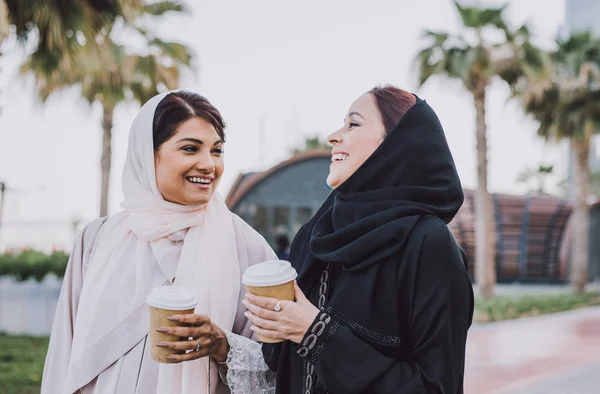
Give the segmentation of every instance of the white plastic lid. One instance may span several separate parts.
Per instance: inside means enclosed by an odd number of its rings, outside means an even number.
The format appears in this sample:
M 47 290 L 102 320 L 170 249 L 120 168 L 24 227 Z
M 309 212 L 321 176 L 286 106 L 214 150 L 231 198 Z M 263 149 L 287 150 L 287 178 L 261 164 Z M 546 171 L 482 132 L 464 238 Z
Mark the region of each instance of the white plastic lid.
M 242 282 L 246 285 L 259 287 L 280 285 L 294 280 L 297 276 L 296 270 L 292 267 L 290 262 L 282 260 L 274 260 L 270 261 L 267 261 L 248 267 L 242 277 Z
M 197 304 L 197 301 L 193 292 L 185 288 L 173 286 L 161 286 L 154 288 L 147 298 L 147 303 L 151 306 L 162 309 L 171 310 L 186 310 L 194 308 Z

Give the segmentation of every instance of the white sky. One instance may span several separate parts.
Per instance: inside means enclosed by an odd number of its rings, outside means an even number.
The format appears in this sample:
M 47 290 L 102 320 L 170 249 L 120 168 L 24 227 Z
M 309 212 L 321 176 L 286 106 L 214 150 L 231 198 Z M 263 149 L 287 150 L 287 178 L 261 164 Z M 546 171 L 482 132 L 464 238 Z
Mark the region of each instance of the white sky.
M 264 169 L 288 157 L 289 150 L 303 141 L 304 136 L 318 134 L 324 136 L 337 129 L 352 101 L 376 84 L 389 83 L 414 91 L 436 110 L 444 127 L 465 187 L 474 187 L 476 178 L 474 127 L 474 111 L 471 97 L 456 83 L 434 78 L 417 92 L 412 61 L 422 42 L 418 37 L 423 29 L 454 30 L 459 24 L 451 0 L 307 0 L 294 2 L 277 0 L 203 0 L 194 2 L 191 15 L 169 19 L 155 27 L 163 37 L 180 40 L 192 46 L 198 56 L 198 74 L 181 82 L 181 87 L 202 93 L 220 109 L 227 122 L 226 169 L 220 188 L 224 195 L 239 172 Z M 26 220 L 69 220 L 76 216 L 89 220 L 96 217 L 99 203 L 99 167 L 101 132 L 99 106 L 91 107 L 78 97 L 75 88 L 56 95 L 44 105 L 36 103 L 31 79 L 19 77 L 18 65 L 21 55 L 6 45 L 0 60 L 0 179 L 21 192 L 7 194 L 4 220 L 10 222 Z M 507 103 L 508 89 L 499 84 L 490 88 L 487 106 L 489 134 L 489 182 L 491 191 L 518 193 L 526 190 L 515 182 L 518 173 L 528 166 L 536 166 L 542 160 L 556 164 L 561 177 L 566 167 L 565 147 L 547 146 L 535 136 L 536 125 L 524 116 L 515 103 Z M 512 0 L 507 14 L 514 25 L 529 21 L 537 37 L 545 43 L 551 42 L 564 20 L 564 0 Z M 110 212 L 119 212 L 122 198 L 120 180 L 126 151 L 128 127 L 140 106 L 126 103 L 117 108 L 115 115 Z M 261 117 L 265 128 L 260 133 Z M 500 4 L 490 0 L 479 3 Z

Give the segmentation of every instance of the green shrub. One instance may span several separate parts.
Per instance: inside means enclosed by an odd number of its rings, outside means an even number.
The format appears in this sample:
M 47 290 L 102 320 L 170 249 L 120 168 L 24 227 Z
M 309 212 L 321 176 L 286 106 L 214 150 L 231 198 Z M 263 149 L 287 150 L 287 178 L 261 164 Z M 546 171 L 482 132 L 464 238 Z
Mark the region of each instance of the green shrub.
M 475 303 L 475 313 L 474 320 L 482 322 L 504 320 L 522 317 L 553 313 L 575 309 L 589 306 L 600 305 L 600 294 L 593 292 L 589 292 L 584 294 L 576 294 L 570 293 L 547 295 L 526 295 L 518 297 L 505 296 L 497 297 L 487 300 L 476 298 Z
M 59 277 L 63 277 L 69 256 L 64 252 L 58 251 L 48 254 L 34 250 L 25 250 L 18 253 L 9 253 L 0 255 L 0 276 L 12 276 L 19 281 L 24 281 L 30 278 L 33 278 L 38 281 L 42 281 L 46 275 L 52 273 Z
M 34 337 L 14 336 L 0 335 L 0 377 L 0 393 L 5 394 L 38 394 L 40 391 L 42 372 L 48 345 L 48 338 L 43 337 L 39 338 Z

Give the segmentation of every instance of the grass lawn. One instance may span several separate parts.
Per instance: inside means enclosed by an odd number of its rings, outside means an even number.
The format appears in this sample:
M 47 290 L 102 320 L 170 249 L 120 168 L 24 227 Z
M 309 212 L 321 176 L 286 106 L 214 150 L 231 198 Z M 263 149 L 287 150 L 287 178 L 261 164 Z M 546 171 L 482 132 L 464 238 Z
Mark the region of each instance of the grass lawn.
M 44 337 L 39 338 L 35 337 L 11 336 L 0 334 L 0 394 L 30 394 L 39 393 L 40 389 L 43 366 L 48 344 L 48 338 Z
M 578 295 L 571 293 L 544 295 L 525 295 L 517 297 L 505 296 L 499 296 L 486 301 L 476 296 L 475 304 L 474 321 L 483 322 L 497 321 L 559 312 L 591 306 L 595 306 L 600 305 L 600 294 L 596 292 L 590 292 Z

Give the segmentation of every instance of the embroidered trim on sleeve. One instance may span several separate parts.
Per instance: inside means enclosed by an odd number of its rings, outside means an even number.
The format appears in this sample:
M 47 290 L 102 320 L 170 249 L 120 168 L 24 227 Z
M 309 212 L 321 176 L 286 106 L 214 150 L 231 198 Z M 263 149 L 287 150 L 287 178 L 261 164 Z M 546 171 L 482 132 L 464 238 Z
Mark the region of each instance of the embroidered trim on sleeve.
M 298 355 L 303 358 L 307 358 L 310 363 L 314 362 L 318 357 L 327 343 L 333 336 L 340 324 L 328 314 L 324 312 L 321 312 L 314 321 L 302 341 L 300 347 L 297 351 Z

